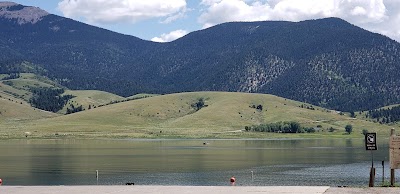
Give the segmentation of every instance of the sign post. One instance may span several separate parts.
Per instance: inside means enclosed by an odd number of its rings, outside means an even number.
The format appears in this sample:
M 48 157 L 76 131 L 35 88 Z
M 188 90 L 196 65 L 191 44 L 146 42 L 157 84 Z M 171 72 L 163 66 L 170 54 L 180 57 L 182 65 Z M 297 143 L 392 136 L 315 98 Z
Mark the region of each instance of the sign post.
M 370 171 L 369 187 L 374 187 L 375 173 L 374 162 L 373 155 L 373 151 L 376 150 L 377 150 L 377 138 L 376 133 L 369 133 L 365 134 L 365 144 L 367 152 L 369 149 L 371 152 L 371 157 L 372 165 Z
M 382 185 L 384 185 L 385 174 L 384 169 L 384 161 L 382 161 Z

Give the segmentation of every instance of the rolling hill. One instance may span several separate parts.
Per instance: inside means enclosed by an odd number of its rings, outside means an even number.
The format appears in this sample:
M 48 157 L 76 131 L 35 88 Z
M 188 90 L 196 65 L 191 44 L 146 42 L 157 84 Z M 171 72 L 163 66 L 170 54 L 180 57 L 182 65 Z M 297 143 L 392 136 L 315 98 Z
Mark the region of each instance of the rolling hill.
M 27 103 L 9 96 L 5 96 L 2 94 L 0 94 L 0 119 L 1 125 L 2 125 L 7 122 L 12 121 L 17 121 L 36 120 L 44 118 L 54 117 L 58 116 L 57 114 L 33 108 L 28 104 Z
M 66 18 L 50 14 L 38 8 L 3 2 L 0 7 L 0 73 L 12 73 L 16 71 L 23 73 L 41 73 L 65 87 L 75 90 L 98 90 L 110 92 L 125 97 L 140 93 L 171 93 L 191 91 L 220 91 L 260 93 L 267 93 L 336 110 L 347 111 L 367 110 L 400 103 L 400 44 L 384 36 L 367 31 L 338 18 L 329 18 L 296 22 L 273 21 L 257 22 L 238 22 L 226 23 L 191 33 L 175 41 L 168 43 L 156 43 L 102 29 Z M 20 65 L 25 61 L 33 65 L 27 69 Z M 27 11 L 37 13 L 27 16 Z
M 31 132 L 31 138 L 183 138 L 243 138 L 247 137 L 258 138 L 269 138 L 280 137 L 284 138 L 299 137 L 362 137 L 361 130 L 377 131 L 381 135 L 388 135 L 391 126 L 365 121 L 361 118 L 351 118 L 347 115 L 342 115 L 337 112 L 303 103 L 265 94 L 234 93 L 222 92 L 195 92 L 193 93 L 182 93 L 157 96 L 114 104 L 73 114 L 25 122 L 18 122 L 18 127 L 10 131 L 8 126 L 16 124 L 11 123 L 0 126 L 1 138 L 24 138 L 24 132 Z M 288 134 L 243 132 L 244 127 L 266 123 L 273 123 L 280 121 L 295 121 L 306 127 L 314 127 L 319 129 L 315 134 Z M 344 135 L 344 127 L 348 124 L 353 125 L 354 131 L 352 135 Z M 198 110 L 195 105 L 202 98 L 205 106 Z M 262 104 L 262 110 L 254 108 Z M 333 132 L 329 132 L 328 128 L 337 129 Z
M 10 88 L 4 89 L 7 85 L 5 85 L 0 82 L 0 123 L 1 133 L 8 134 L 15 134 L 15 131 L 19 131 L 19 135 L 20 137 L 24 136 L 26 131 L 22 133 L 23 129 L 21 126 L 26 126 L 25 123 L 35 121 L 46 118 L 50 118 L 59 116 L 58 114 L 46 111 L 41 110 L 33 107 L 21 98 L 15 98 L 13 94 L 8 93 L 10 90 Z M 11 90 L 12 91 L 20 92 L 18 90 Z
M 31 106 L 30 101 L 35 94 L 33 89 L 41 88 L 62 89 L 64 92 L 59 96 L 71 95 L 71 99 L 67 100 L 65 103 L 57 113 L 64 114 L 67 112 L 67 108 L 71 108 L 71 104 L 77 107 L 82 106 L 83 109 L 95 108 L 96 107 L 133 98 L 135 97 L 126 98 L 113 94 L 107 92 L 91 90 L 69 90 L 62 86 L 54 82 L 43 76 L 41 76 L 31 73 L 20 73 L 17 77 L 13 78 L 7 78 L 8 74 L 0 74 L 0 98 L 10 101 L 20 103 L 26 106 L 31 109 L 35 109 Z M 7 106 L 3 106 L 3 111 L 7 111 L 18 110 L 18 107 Z M 143 97 L 144 96 L 139 96 L 135 98 Z M 25 111 L 21 111 L 21 114 Z

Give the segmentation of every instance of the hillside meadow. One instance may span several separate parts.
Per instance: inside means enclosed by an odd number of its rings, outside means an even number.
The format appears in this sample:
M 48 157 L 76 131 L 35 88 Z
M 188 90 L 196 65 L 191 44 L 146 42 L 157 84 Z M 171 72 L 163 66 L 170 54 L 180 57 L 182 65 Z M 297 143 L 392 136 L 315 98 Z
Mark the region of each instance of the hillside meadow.
M 263 94 L 216 92 L 194 92 L 192 93 L 181 93 L 155 96 L 108 105 L 68 115 L 53 116 L 53 114 L 37 116 L 41 119 L 8 120 L 0 125 L 0 138 L 4 139 L 17 138 L 363 138 L 362 130 L 366 129 L 370 132 L 376 132 L 381 136 L 388 136 L 390 130 L 393 126 L 383 125 L 364 120 L 360 114 L 358 118 L 352 118 L 345 114 L 299 102 L 271 95 Z M 273 123 L 280 121 L 297 121 L 304 127 L 316 127 L 318 132 L 312 133 L 284 134 L 280 133 L 244 132 L 245 126 L 258 125 L 264 123 Z M 348 124 L 353 125 L 353 131 L 350 135 L 346 134 L 344 128 Z M 198 111 L 195 105 L 202 99 L 204 106 Z M 335 128 L 333 132 L 329 132 L 328 128 Z M 255 108 L 260 105 L 262 106 L 262 110 Z
M 102 105 L 107 104 L 113 101 L 120 101 L 125 100 L 125 98 L 117 95 L 106 92 L 94 90 L 66 90 L 63 95 L 71 95 L 75 97 L 67 101 L 67 103 L 62 110 L 59 111 L 59 113 L 66 113 L 68 108 L 72 105 L 76 107 L 81 106 L 85 109 L 90 109 L 93 107 L 97 107 Z
M 126 98 L 107 92 L 96 90 L 69 90 L 52 81 L 46 77 L 38 75 L 31 73 L 20 73 L 18 78 L 1 80 L 10 75 L 6 74 L 0 74 L 0 99 L 2 98 L 7 100 L 10 99 L 16 102 L 21 102 L 30 106 L 28 103 L 34 94 L 32 92 L 31 88 L 61 88 L 66 91 L 61 95 L 71 95 L 74 97 L 66 102 L 63 108 L 56 113 L 64 114 L 67 112 L 67 108 L 71 109 L 71 105 L 77 107 L 81 106 L 85 109 L 88 109 L 94 107 L 102 106 L 113 102 L 122 101 L 133 98 L 141 98 L 147 94 L 142 94 L 133 96 Z M 15 108 L 18 110 L 18 107 Z

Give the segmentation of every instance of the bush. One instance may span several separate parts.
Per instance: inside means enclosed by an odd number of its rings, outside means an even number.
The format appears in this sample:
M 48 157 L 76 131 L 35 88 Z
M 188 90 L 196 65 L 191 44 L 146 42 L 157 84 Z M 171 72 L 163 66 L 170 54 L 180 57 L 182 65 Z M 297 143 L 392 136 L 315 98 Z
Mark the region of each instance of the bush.
M 308 128 L 305 128 L 305 131 L 308 133 L 314 133 L 317 131 L 312 127 Z
M 204 99 L 203 98 L 199 98 L 197 102 L 191 105 L 196 111 L 198 111 L 202 108 L 206 106 L 205 103 Z
M 349 134 L 351 134 L 353 129 L 352 125 L 349 124 L 345 126 L 345 131 Z
M 329 132 L 334 132 L 336 129 L 332 127 L 331 127 L 329 128 L 328 129 Z

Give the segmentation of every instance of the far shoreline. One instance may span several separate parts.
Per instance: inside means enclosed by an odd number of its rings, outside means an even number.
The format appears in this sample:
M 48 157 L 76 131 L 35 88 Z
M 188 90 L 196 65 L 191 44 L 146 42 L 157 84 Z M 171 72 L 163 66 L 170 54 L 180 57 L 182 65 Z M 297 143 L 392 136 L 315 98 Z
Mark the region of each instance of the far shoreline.
M 215 135 L 215 134 L 208 135 L 204 134 L 195 135 L 191 134 L 177 134 L 171 135 L 167 134 L 159 135 L 149 134 L 145 135 L 132 133 L 132 134 L 117 135 L 104 133 L 94 134 L 67 134 L 69 133 L 61 134 L 49 134 L 33 133 L 27 136 L 23 135 L 19 133 L 3 134 L 3 136 L 0 136 L 0 140 L 70 140 L 72 139 L 77 140 L 90 140 L 94 139 L 99 140 L 99 139 L 108 140 L 155 140 L 155 141 L 160 140 L 295 140 L 318 139 L 362 139 L 365 137 L 361 134 L 340 134 L 318 133 L 274 133 L 252 132 L 238 132 L 236 133 L 223 133 Z M 390 138 L 384 134 L 378 134 L 378 138 Z

